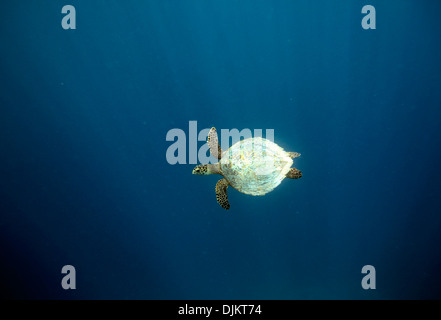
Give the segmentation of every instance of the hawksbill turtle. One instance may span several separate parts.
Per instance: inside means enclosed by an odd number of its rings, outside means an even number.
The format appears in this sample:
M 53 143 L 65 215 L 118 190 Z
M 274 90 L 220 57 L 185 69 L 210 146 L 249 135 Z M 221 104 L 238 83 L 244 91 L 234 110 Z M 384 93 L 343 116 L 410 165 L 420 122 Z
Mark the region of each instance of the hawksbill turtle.
M 293 161 L 292 159 L 301 156 L 296 152 L 286 152 L 281 147 L 269 140 L 258 137 L 245 139 L 237 142 L 230 148 L 224 152 L 221 150 L 216 130 L 213 126 L 209 132 L 207 140 L 211 155 L 220 161 L 215 164 L 208 164 L 198 165 L 194 168 L 192 173 L 199 175 L 219 174 L 224 177 L 217 182 L 215 190 L 218 203 L 226 210 L 230 209 L 227 192 L 227 187 L 230 186 L 242 193 L 257 196 L 264 195 L 277 187 L 284 178 L 297 179 L 302 177 L 301 171 L 295 168 L 291 168 Z

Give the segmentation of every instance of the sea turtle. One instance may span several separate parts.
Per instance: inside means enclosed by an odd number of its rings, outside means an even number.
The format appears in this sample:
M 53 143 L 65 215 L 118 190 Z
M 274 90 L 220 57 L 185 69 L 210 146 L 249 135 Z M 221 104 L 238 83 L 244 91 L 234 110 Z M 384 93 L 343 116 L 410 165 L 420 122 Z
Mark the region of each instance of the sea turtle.
M 219 146 L 216 129 L 213 127 L 209 132 L 207 140 L 211 155 L 221 161 L 215 164 L 210 164 L 198 165 L 194 168 L 192 173 L 198 175 L 219 174 L 224 177 L 217 182 L 215 190 L 218 203 L 227 211 L 230 207 L 227 194 L 227 187 L 230 186 L 242 193 L 258 196 L 263 195 L 271 191 L 278 186 L 285 177 L 292 179 L 297 179 L 303 176 L 301 171 L 295 168 L 291 168 L 293 161 L 292 159 L 301 156 L 296 152 L 286 152 L 276 144 L 269 140 L 260 137 L 250 138 L 237 142 L 224 153 Z

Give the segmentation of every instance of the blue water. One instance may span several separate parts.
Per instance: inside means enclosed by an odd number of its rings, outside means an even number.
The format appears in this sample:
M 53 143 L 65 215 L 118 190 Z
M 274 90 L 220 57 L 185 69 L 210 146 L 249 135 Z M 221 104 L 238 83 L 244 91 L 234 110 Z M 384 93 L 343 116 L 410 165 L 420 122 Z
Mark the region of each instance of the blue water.
M 441 42 L 440 3 L 436 1 L 399 0 L 379 1 L 258 0 L 42 1 L 7 1 L 2 4 L 0 23 L 0 294 L 1 298 L 52 299 L 441 299 L 441 169 Z M 263 197 L 254 197 L 229 189 L 230 210 L 226 212 L 217 204 L 214 188 L 220 176 L 192 176 L 193 164 L 182 164 L 170 165 L 165 154 L 173 142 L 165 140 L 168 131 L 175 128 L 184 130 L 189 144 L 189 121 L 197 121 L 198 131 L 214 126 L 218 129 L 274 129 L 275 141 L 287 150 L 302 153 L 294 165 L 304 173 L 300 180 L 284 180 L 277 189 Z M 68 3 L 76 7 L 76 30 L 63 30 L 61 8 Z M 361 8 L 368 3 L 376 7 L 376 30 L 363 30 Z M 76 267 L 76 290 L 64 290 L 61 286 L 63 265 Z M 363 290 L 361 268 L 366 265 L 374 265 L 376 289 Z

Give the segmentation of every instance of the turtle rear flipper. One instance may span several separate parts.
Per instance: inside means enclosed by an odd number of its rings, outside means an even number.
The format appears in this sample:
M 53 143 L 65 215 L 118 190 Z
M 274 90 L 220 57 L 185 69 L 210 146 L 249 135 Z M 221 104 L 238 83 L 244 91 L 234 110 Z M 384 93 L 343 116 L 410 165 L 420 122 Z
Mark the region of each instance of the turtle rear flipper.
M 288 155 L 289 157 L 294 159 L 295 158 L 300 157 L 301 154 L 297 152 L 288 152 Z
M 225 178 L 218 181 L 215 188 L 216 192 L 217 201 L 224 209 L 229 210 L 230 206 L 227 193 L 228 182 Z
M 302 172 L 299 170 L 295 168 L 291 168 L 286 175 L 287 178 L 294 179 L 298 179 L 302 177 Z
M 221 159 L 222 153 L 221 147 L 220 146 L 218 142 L 218 136 L 215 127 L 212 127 L 208 134 L 207 141 L 210 151 L 210 153 L 213 157 L 217 159 Z

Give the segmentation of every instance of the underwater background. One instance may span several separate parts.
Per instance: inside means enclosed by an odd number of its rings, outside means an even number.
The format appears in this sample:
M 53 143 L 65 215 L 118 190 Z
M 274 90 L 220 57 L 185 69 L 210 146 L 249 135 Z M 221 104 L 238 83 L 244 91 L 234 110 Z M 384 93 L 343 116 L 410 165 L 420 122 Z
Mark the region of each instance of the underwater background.
M 439 1 L 395 0 L 382 1 L 280 0 L 167 0 L 125 1 L 97 0 L 11 1 L 2 1 L 0 18 L 0 297 L 4 299 L 441 299 L 441 29 Z M 226 211 L 217 204 L 214 189 L 220 175 L 195 176 L 189 156 L 190 121 L 197 121 L 197 132 L 214 126 L 218 129 L 274 129 L 274 141 L 286 150 L 303 154 L 293 164 L 304 173 L 301 180 L 285 180 L 272 192 L 262 197 L 253 197 L 229 188 L 230 211 Z M 165 139 L 171 129 L 181 129 L 186 134 L 186 163 L 171 165 L 165 155 L 174 142 Z M 76 290 L 64 290 L 61 285 L 63 265 L 76 267 Z M 72 4 L 76 10 L 76 29 L 63 30 L 61 8 Z M 362 29 L 362 6 L 373 5 L 376 10 L 376 29 Z M 363 265 L 374 266 L 376 289 L 364 290 L 361 285 Z M 197 142 L 198 150 L 205 142 Z

